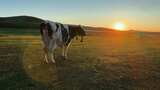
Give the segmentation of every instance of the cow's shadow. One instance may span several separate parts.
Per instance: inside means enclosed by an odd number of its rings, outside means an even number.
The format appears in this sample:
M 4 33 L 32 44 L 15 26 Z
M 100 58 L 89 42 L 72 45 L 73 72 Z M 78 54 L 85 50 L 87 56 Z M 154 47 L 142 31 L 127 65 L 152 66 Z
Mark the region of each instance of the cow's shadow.
M 1 45 L 0 48 L 0 89 L 3 90 L 9 89 L 10 90 L 14 90 L 16 89 L 21 90 L 25 89 L 26 90 L 30 89 L 29 90 L 33 89 L 34 90 L 43 90 L 47 87 L 46 86 L 39 82 L 34 80 L 28 76 L 28 75 L 24 69 L 23 62 L 22 63 L 23 55 L 24 52 L 21 46 L 13 45 Z
M 61 81 L 61 88 L 67 90 L 96 90 L 99 88 L 95 87 L 97 88 L 93 87 L 97 85 L 97 83 L 93 82 L 94 80 L 90 77 L 95 77 L 96 72 L 93 70 L 92 66 L 86 65 L 83 66 L 83 64 L 88 64 L 83 62 L 85 60 L 75 60 L 71 58 L 65 59 L 61 56 L 58 56 L 56 59 L 56 65 L 55 63 L 56 68 L 59 81 Z

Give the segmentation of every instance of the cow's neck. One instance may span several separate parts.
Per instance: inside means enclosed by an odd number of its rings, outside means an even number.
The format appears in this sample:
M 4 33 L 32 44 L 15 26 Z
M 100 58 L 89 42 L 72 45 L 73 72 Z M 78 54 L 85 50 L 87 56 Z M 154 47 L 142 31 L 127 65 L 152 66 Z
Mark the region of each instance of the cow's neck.
M 71 39 L 77 36 L 78 36 L 77 32 L 74 30 L 69 30 L 70 37 Z

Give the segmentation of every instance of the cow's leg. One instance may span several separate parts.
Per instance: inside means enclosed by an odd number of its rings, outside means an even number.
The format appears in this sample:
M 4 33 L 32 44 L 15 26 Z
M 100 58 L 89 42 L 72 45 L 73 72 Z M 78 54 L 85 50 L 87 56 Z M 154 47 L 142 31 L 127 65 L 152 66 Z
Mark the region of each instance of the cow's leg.
M 44 59 L 46 63 L 49 63 L 48 58 L 48 52 L 47 48 L 44 48 Z
M 62 49 L 62 57 L 65 59 L 67 59 L 67 57 L 65 53 L 66 53 L 66 46 L 63 46 Z
M 66 47 L 64 46 L 62 46 L 62 56 L 65 57 L 65 51 Z
M 54 51 L 53 52 L 49 52 L 49 57 L 53 64 L 54 62 L 55 64 L 55 61 L 53 53 Z
M 51 63 L 55 63 L 54 54 L 53 56 L 54 50 L 49 50 L 48 53 L 48 57 L 47 55 L 48 59 L 49 60 L 53 62 Z
M 65 46 L 65 49 L 64 56 L 66 60 L 68 57 L 68 46 Z
M 64 46 L 64 56 L 66 60 L 68 57 L 68 51 L 70 44 L 69 42 L 69 44 Z
M 45 56 L 45 62 L 48 63 L 49 63 L 48 59 L 48 55 L 46 53 Z
M 66 50 L 66 46 L 62 46 L 62 56 L 65 60 L 66 58 L 65 54 Z
M 54 42 L 50 45 L 49 50 L 49 57 L 52 62 L 55 63 L 55 59 L 54 56 L 55 58 L 54 52 L 55 54 L 55 48 L 56 50 L 57 46 L 56 42 Z

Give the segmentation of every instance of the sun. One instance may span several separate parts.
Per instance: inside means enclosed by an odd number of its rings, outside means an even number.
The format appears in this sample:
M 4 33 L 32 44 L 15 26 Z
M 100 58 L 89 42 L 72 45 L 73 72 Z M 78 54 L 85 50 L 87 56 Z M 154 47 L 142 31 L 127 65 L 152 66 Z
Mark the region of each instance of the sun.
M 115 27 L 113 28 L 117 30 L 124 31 L 126 29 L 126 25 L 122 22 L 116 22 L 113 27 Z

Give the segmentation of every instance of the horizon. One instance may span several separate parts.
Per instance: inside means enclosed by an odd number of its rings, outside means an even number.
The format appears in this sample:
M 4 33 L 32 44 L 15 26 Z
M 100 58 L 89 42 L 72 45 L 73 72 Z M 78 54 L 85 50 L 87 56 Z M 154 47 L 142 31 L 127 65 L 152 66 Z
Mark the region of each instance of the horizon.
M 127 31 L 128 30 L 136 30 L 141 31 L 156 32 L 160 32 L 160 24 L 159 26 L 160 20 L 160 12 L 158 12 L 160 8 L 160 1 L 158 0 L 140 0 L 137 4 L 137 0 L 125 0 L 121 1 L 115 0 L 102 0 L 94 1 L 90 2 L 90 0 L 70 0 L 70 2 L 63 0 L 56 1 L 46 0 L 39 0 L 35 1 L 29 0 L 25 1 L 15 0 L 9 1 L 11 0 L 5 0 L 0 3 L 0 7 L 1 12 L 0 17 L 21 16 L 21 15 L 30 16 L 41 18 L 46 20 L 50 20 L 69 24 L 80 24 L 88 26 L 100 27 L 109 28 L 113 28 L 114 23 L 119 22 L 121 22 L 125 23 Z

